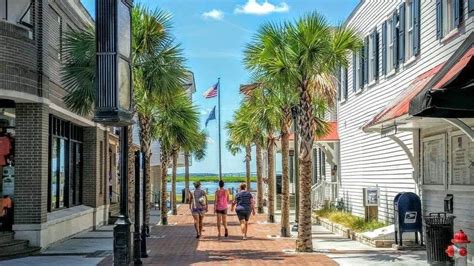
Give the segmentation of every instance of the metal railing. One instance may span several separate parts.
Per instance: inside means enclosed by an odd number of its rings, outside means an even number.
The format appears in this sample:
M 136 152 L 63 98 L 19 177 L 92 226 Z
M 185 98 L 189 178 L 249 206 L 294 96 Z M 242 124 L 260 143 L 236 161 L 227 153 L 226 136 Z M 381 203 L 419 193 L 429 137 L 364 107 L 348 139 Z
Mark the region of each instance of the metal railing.
M 316 184 L 312 186 L 311 193 L 311 205 L 314 210 L 322 208 L 325 206 L 331 206 L 331 204 L 337 200 L 337 182 L 331 182 L 324 180 L 322 180 Z

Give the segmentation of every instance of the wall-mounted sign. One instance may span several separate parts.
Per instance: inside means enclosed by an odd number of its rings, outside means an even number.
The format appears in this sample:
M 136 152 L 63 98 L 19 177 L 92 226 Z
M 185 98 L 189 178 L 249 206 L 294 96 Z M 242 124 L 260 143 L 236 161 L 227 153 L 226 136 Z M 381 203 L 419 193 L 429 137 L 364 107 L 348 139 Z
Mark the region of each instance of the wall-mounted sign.
M 423 157 L 423 168 L 422 166 L 423 174 L 423 185 L 443 185 L 446 175 L 446 140 L 445 135 L 438 135 L 436 136 L 430 137 L 423 139 Z
M 451 136 L 451 184 L 456 185 L 474 185 L 474 142 L 470 141 L 466 135 L 462 134 L 463 135 Z

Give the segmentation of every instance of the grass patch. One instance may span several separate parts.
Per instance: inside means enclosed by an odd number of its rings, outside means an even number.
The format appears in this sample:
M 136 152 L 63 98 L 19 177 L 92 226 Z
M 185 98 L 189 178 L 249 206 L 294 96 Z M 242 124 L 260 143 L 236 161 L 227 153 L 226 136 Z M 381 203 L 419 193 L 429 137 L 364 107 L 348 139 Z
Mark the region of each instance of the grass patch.
M 325 218 L 333 222 L 347 227 L 356 232 L 363 232 L 372 231 L 379 228 L 386 226 L 385 223 L 373 220 L 366 222 L 363 218 L 353 215 L 349 213 L 329 208 L 325 208 L 314 212 L 317 216 Z
M 191 183 L 196 181 L 205 182 L 217 182 L 219 181 L 219 177 L 215 176 L 203 176 L 205 177 L 199 176 L 190 176 L 190 181 Z M 224 176 L 223 178 L 224 182 L 246 182 L 246 178 L 245 177 L 237 176 Z M 180 176 L 178 177 L 177 178 L 177 182 L 184 182 L 186 177 Z M 251 178 L 251 182 L 256 182 L 257 178 L 254 176 L 252 177 Z M 168 178 L 168 182 L 171 182 L 171 178 L 169 176 Z

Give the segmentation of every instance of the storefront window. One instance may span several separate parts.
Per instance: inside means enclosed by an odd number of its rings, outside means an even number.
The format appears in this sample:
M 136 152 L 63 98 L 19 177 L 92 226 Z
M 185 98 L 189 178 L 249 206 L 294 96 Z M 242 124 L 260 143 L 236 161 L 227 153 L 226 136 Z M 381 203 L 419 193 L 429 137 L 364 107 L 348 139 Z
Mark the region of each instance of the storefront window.
M 50 194 L 49 201 L 50 211 L 60 208 L 70 207 L 76 205 L 82 204 L 82 162 L 83 158 L 82 145 L 82 141 L 83 135 L 82 128 L 71 123 L 52 116 L 50 118 L 51 161 L 50 180 Z

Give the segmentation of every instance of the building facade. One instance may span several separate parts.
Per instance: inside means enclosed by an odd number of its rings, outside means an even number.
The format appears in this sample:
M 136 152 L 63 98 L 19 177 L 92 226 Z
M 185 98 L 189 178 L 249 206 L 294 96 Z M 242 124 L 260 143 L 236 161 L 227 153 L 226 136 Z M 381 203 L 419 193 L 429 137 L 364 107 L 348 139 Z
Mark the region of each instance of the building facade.
M 428 163 L 422 159 L 425 154 L 423 148 L 425 141 L 444 137 L 434 137 L 435 131 L 448 132 L 458 135 L 460 131 L 448 123 L 437 120 L 423 119 L 425 123 L 416 123 L 414 118 L 408 114 L 408 104 L 437 74 L 443 66 L 470 38 L 473 28 L 473 1 L 447 0 L 430 1 L 420 0 L 402 0 L 398 1 L 361 1 L 346 21 L 346 25 L 356 30 L 363 39 L 363 49 L 351 55 L 349 67 L 338 70 L 340 80 L 338 110 L 338 129 L 340 137 L 340 184 L 339 195 L 344 201 L 345 207 L 353 213 L 362 216 L 366 215 L 363 189 L 374 188 L 378 191 L 378 219 L 389 223 L 393 222 L 393 199 L 399 192 L 415 192 L 422 197 L 424 212 L 443 211 L 443 198 L 453 188 L 448 186 L 448 165 L 448 156 L 430 162 L 445 162 L 447 169 L 437 171 L 443 173 L 442 185 L 432 186 L 423 180 L 423 168 Z M 455 213 L 459 222 L 454 225 L 458 228 L 465 228 L 474 234 L 471 215 L 473 208 L 467 203 L 472 200 L 472 188 L 468 187 L 467 192 L 459 192 L 458 201 L 455 200 Z M 430 147 L 435 152 L 448 153 L 448 148 L 443 141 L 436 148 Z
M 14 204 L 14 222 L 13 227 L 15 239 L 29 240 L 31 245 L 44 248 L 53 243 L 84 230 L 104 224 L 108 218 L 108 208 L 112 190 L 118 184 L 109 182 L 116 178 L 117 138 L 109 129 L 92 121 L 90 117 L 79 116 L 67 108 L 63 100 L 67 92 L 62 85 L 61 68 L 64 62 L 63 43 L 63 36 L 65 32 L 93 27 L 93 21 L 79 0 L 64 1 L 28 0 L 0 0 L 0 93 L 2 153 L 0 159 L 3 175 L 11 181 L 7 186 L 2 186 L 2 194 L 12 196 Z

